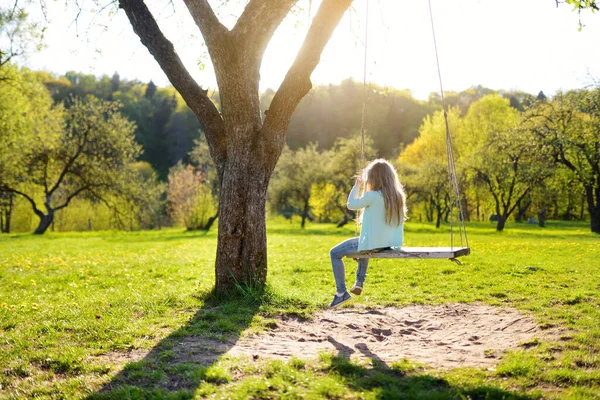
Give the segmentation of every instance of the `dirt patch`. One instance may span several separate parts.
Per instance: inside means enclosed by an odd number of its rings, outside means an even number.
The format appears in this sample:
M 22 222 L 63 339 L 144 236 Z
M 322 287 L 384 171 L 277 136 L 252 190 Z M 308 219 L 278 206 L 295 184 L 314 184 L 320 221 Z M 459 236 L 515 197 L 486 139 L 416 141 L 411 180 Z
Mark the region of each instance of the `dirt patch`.
M 311 320 L 287 318 L 277 320 L 277 324 L 268 333 L 241 338 L 227 353 L 234 355 L 250 355 L 254 357 L 277 358 L 287 359 L 291 357 L 308 358 L 317 356 L 319 352 L 330 352 L 349 357 L 364 357 L 385 362 L 391 362 L 406 358 L 438 368 L 449 368 L 461 366 L 488 367 L 498 363 L 497 358 L 508 349 L 515 348 L 520 344 L 542 336 L 542 332 L 532 319 L 514 310 L 481 305 L 452 304 L 436 306 L 411 306 L 400 308 L 384 308 L 360 310 L 354 309 L 328 310 L 317 315 Z
M 222 341 L 192 336 L 173 340 L 171 350 L 175 363 L 190 362 L 209 365 L 225 354 L 249 356 L 254 359 L 272 358 L 287 359 L 294 357 L 307 359 L 317 357 L 320 352 L 330 352 L 340 356 L 364 358 L 388 363 L 406 358 L 425 364 L 431 367 L 444 369 L 462 366 L 490 367 L 498 363 L 499 357 L 508 349 L 514 349 L 529 342 L 536 337 L 543 339 L 550 333 L 537 326 L 533 319 L 515 310 L 482 305 L 450 304 L 451 305 L 428 306 L 418 305 L 399 308 L 354 309 L 350 308 L 323 311 L 310 320 L 287 317 L 277 318 L 268 331 L 259 335 L 249 335 L 236 340 Z M 106 361 L 117 364 L 149 358 L 160 357 L 160 347 L 151 351 L 111 352 L 96 357 L 96 361 Z

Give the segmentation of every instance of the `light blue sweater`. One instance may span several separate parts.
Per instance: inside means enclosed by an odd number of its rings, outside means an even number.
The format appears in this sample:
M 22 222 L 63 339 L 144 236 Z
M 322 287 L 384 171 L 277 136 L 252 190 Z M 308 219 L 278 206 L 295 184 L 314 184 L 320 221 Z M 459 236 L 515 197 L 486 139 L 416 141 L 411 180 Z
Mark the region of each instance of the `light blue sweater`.
M 351 210 L 357 210 L 365 208 L 362 218 L 362 225 L 359 240 L 358 251 L 369 250 L 377 248 L 392 247 L 399 247 L 403 245 L 403 223 L 397 226 L 390 226 L 385 221 L 385 205 L 383 195 L 378 191 L 369 191 L 365 193 L 363 197 L 359 197 L 359 188 L 354 186 L 349 195 L 347 202 L 347 208 Z

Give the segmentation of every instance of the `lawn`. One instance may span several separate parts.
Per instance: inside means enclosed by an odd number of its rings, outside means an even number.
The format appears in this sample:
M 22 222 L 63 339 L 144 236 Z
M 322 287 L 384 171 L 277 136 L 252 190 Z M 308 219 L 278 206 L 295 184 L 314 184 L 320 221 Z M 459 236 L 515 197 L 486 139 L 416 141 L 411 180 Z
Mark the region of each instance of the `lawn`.
M 327 251 L 341 240 L 354 234 L 354 226 L 338 229 L 331 225 L 310 224 L 303 230 L 288 222 L 278 220 L 268 223 L 269 259 L 268 286 L 263 294 L 249 287 L 229 298 L 220 298 L 212 293 L 216 232 L 206 234 L 173 230 L 125 233 L 121 232 L 51 233 L 44 236 L 0 235 L 0 398 L 134 398 L 195 398 L 415 398 L 494 398 L 600 398 L 600 238 L 583 223 L 549 223 L 546 228 L 522 224 L 508 224 L 506 231 L 498 234 L 490 224 L 472 224 L 467 227 L 472 254 L 460 266 L 445 260 L 372 260 L 363 296 L 352 299 L 351 307 L 402 306 L 412 304 L 479 303 L 515 308 L 533 316 L 541 327 L 562 332 L 554 340 L 538 339 L 504 355 L 493 369 L 461 368 L 442 371 L 405 359 L 392 364 L 363 363 L 329 353 L 314 359 L 298 356 L 289 361 L 224 356 L 201 364 L 180 361 L 173 350 L 174 343 L 193 337 L 233 344 L 241 336 L 271 329 L 273 317 L 285 315 L 308 317 L 326 307 L 335 289 Z M 428 224 L 407 223 L 407 246 L 448 246 L 448 229 L 437 230 Z M 353 266 L 347 265 L 348 283 L 352 283 Z M 144 354 L 137 362 L 128 360 L 131 354 Z

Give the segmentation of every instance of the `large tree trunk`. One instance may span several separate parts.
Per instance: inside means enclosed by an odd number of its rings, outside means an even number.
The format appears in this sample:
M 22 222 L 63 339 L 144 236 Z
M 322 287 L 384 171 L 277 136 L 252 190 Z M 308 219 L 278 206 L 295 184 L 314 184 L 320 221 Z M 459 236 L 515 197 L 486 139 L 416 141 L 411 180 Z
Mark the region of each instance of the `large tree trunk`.
M 44 234 L 48 228 L 49 228 L 52 223 L 54 218 L 54 215 L 55 214 L 51 213 L 47 215 L 39 215 L 40 221 L 38 226 L 34 232 L 34 234 Z
M 10 233 L 11 225 L 11 220 L 14 203 L 14 193 L 3 192 L 2 197 L 7 201 L 0 209 L 0 231 L 3 233 Z
M 267 272 L 267 257 L 265 215 L 266 211 L 266 196 L 268 183 L 272 170 L 257 159 L 249 159 L 247 163 L 229 163 L 224 174 L 220 192 L 218 242 L 217 254 L 215 266 L 216 282 L 216 291 L 221 292 L 227 292 L 239 285 L 260 287 L 265 284 Z
M 304 229 L 305 227 L 305 223 L 308 216 L 309 208 L 309 202 L 308 198 L 305 202 L 302 215 L 301 228 Z
M 596 188 L 596 203 L 594 200 L 594 188 L 591 187 L 591 185 L 586 185 L 585 187 L 587 203 L 588 203 L 588 209 L 590 216 L 590 223 L 591 231 L 595 233 L 600 233 L 600 188 Z
M 440 228 L 442 219 L 442 211 L 441 206 L 440 206 L 436 204 L 435 206 L 437 211 L 436 228 Z
M 532 202 L 533 201 L 529 200 L 524 204 L 526 205 L 522 205 L 522 201 L 517 202 L 517 215 L 516 213 L 515 221 L 518 223 L 522 222 L 525 215 L 525 214 L 532 203 Z
M 505 224 L 507 219 L 507 217 L 503 215 L 498 215 L 498 219 L 497 223 L 496 230 L 500 232 L 505 228 Z
M 590 210 L 591 224 L 591 231 L 595 233 L 600 233 L 600 207 L 596 207 L 595 209 Z

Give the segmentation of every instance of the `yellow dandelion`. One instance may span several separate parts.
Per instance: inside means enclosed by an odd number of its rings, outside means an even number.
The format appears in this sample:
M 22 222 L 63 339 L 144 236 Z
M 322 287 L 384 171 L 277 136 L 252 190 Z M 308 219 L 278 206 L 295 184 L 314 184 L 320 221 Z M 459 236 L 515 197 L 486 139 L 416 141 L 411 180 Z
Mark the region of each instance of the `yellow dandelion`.
M 4 309 L 8 308 L 6 303 L 2 303 L 1 305 L 0 303 L 0 308 Z

